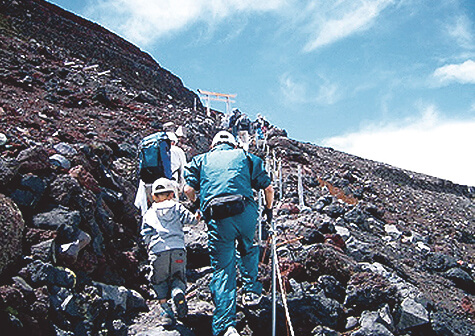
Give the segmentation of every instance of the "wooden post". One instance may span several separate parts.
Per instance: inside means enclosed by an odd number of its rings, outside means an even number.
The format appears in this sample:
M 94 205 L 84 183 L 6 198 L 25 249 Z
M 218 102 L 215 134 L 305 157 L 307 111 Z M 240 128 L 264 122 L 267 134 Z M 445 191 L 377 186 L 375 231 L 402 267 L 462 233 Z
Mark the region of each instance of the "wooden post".
M 210 112 L 210 97 L 208 94 L 207 99 L 207 116 L 209 117 L 211 113 Z

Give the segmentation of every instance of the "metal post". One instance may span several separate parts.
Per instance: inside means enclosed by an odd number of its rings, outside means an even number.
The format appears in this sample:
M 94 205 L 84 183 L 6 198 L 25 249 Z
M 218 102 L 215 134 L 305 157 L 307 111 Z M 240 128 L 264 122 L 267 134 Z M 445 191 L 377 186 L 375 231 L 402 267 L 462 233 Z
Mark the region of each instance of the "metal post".
M 276 271 L 278 266 L 276 262 L 277 261 L 276 248 L 275 237 L 276 239 L 274 221 L 271 222 L 272 242 L 272 336 L 276 336 Z
M 301 208 L 305 206 L 304 201 L 304 195 L 302 177 L 302 170 L 301 165 L 298 165 L 298 189 L 299 201 L 299 205 Z
M 283 184 L 282 179 L 283 181 L 282 172 L 282 160 L 280 157 L 278 165 L 279 186 L 279 199 L 282 200 L 283 198 Z
M 273 149 L 272 154 L 272 167 L 273 171 L 276 171 L 276 163 L 275 156 L 275 152 Z
M 258 242 L 259 246 L 261 246 L 262 236 L 262 224 L 261 215 L 263 208 L 263 199 L 262 195 L 263 191 L 259 189 L 258 194 L 258 215 L 259 213 L 258 220 Z

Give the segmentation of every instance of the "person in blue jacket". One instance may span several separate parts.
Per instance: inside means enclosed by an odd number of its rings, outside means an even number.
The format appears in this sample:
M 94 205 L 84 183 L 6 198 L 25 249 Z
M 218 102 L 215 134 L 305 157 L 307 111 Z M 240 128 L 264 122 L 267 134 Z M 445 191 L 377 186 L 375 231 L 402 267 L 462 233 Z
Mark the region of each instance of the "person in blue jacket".
M 239 335 L 235 328 L 236 321 L 236 278 L 237 252 L 239 252 L 240 261 L 239 266 L 243 284 L 243 305 L 249 305 L 258 304 L 261 297 L 262 286 L 258 281 L 258 268 L 259 250 L 254 240 L 258 218 L 258 207 L 253 197 L 253 189 L 263 189 L 265 196 L 265 205 L 263 213 L 269 222 L 272 220 L 272 207 L 274 192 L 269 175 L 265 171 L 263 162 L 260 158 L 237 147 L 237 143 L 233 135 L 226 131 L 220 131 L 215 135 L 209 152 L 195 156 L 185 168 L 185 177 L 186 185 L 184 191 L 188 198 L 194 202 L 199 191 L 200 208 L 208 227 L 208 242 L 213 275 L 209 286 L 211 291 L 215 308 L 212 324 L 213 336 L 234 336 Z M 229 195 L 242 195 L 244 206 L 239 213 L 212 218 L 217 211 L 209 211 L 213 201 Z M 234 208 L 234 204 L 225 209 Z

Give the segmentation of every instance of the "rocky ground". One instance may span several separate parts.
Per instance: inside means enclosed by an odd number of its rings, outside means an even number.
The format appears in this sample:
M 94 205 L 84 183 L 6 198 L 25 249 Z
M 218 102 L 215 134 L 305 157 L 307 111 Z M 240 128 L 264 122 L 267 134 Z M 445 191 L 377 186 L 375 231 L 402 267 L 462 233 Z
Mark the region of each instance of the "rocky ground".
M 166 330 L 158 324 L 156 303 L 145 278 L 146 256 L 138 236 L 139 214 L 132 204 L 137 184 L 135 172 L 138 140 L 172 121 L 174 128 L 182 125 L 187 134 L 180 143 L 189 157 L 207 150 L 211 138 L 219 128 L 220 113 L 215 111 L 208 117 L 195 94 L 184 87 L 179 79 L 155 63 L 151 57 L 105 29 L 40 0 L 0 0 L 0 325 L 4 335 L 209 335 L 213 307 L 207 286 L 210 276 L 205 224 L 187 228 L 189 315 L 172 330 Z M 252 148 L 255 153 L 268 160 L 278 194 L 275 215 L 277 251 L 287 304 L 295 335 L 475 335 L 475 261 L 474 188 L 412 172 L 288 138 L 283 130 L 273 126 L 269 135 L 269 153 Z M 263 239 L 260 274 L 266 292 L 261 304 L 250 308 L 238 304 L 238 330 L 244 335 L 271 335 L 271 317 L 269 248 Z M 277 308 L 277 335 L 291 335 L 285 321 L 284 302 L 279 296 Z M 297 185 L 299 165 L 302 172 L 305 206 L 300 205 Z

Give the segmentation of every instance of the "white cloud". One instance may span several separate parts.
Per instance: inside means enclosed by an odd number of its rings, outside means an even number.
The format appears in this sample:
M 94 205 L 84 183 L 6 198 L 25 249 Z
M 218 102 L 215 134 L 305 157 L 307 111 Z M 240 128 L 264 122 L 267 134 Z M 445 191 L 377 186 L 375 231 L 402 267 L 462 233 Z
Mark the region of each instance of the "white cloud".
M 316 102 L 321 103 L 319 104 L 331 105 L 335 103 L 339 98 L 339 92 L 338 87 L 335 83 L 326 82 L 325 84 L 320 86 L 318 90 L 318 94 L 316 97 Z
M 87 15 L 132 41 L 141 45 L 147 45 L 168 34 L 191 27 L 195 23 L 201 22 L 211 26 L 226 18 L 231 17 L 237 13 L 267 12 L 280 8 L 286 0 L 255 1 L 251 0 L 92 0 L 87 10 Z
M 473 36 L 472 32 L 471 23 L 469 19 L 465 16 L 460 16 L 455 19 L 455 22 L 451 24 L 446 26 L 446 30 L 451 37 L 455 39 L 460 46 L 468 49 L 473 48 Z
M 433 76 L 438 82 L 441 85 L 447 84 L 453 82 L 458 82 L 464 84 L 475 84 L 475 62 L 471 60 L 468 60 L 461 64 L 452 64 L 446 65 L 436 69 L 433 74 Z
M 271 12 L 287 18 L 281 25 L 289 27 L 297 24 L 293 30 L 312 36 L 303 50 L 312 51 L 321 46 L 330 44 L 353 34 L 370 28 L 382 11 L 395 0 L 343 0 L 329 2 L 325 0 L 316 0 L 309 2 L 302 2 L 298 0 L 269 0 L 265 1 L 245 0 L 89 0 L 85 15 L 102 24 L 133 42 L 142 46 L 148 45 L 163 37 L 180 31 L 201 23 L 211 28 L 235 18 L 239 15 L 248 15 Z
M 303 83 L 295 81 L 296 80 L 291 77 L 289 73 L 282 75 L 280 79 L 281 91 L 282 94 L 286 100 L 292 103 L 300 103 L 305 101 L 307 93 L 306 87 Z
M 442 120 L 433 106 L 428 106 L 418 119 L 407 120 L 399 123 L 391 123 L 378 125 L 374 124 L 357 132 L 325 139 L 322 145 L 366 158 L 390 164 L 402 168 L 449 180 L 456 183 L 475 186 L 475 176 L 473 168 L 475 164 L 475 158 L 472 154 L 475 137 L 475 119 L 462 121 L 458 120 Z
M 291 103 L 312 103 L 322 105 L 333 105 L 339 98 L 339 89 L 337 84 L 331 82 L 321 75 L 318 75 L 312 78 L 306 77 L 297 79 L 289 73 L 283 74 L 280 79 L 280 87 L 281 93 L 285 99 L 287 101 Z
M 316 11 L 315 17 L 316 21 L 316 32 L 311 40 L 304 46 L 304 51 L 309 52 L 314 50 L 322 46 L 330 44 L 349 36 L 357 32 L 363 31 L 371 27 L 375 20 L 386 7 L 393 3 L 393 0 L 362 0 L 358 1 L 352 0 L 342 0 L 329 8 L 323 14 L 319 12 L 324 6 L 315 6 L 314 11 Z

